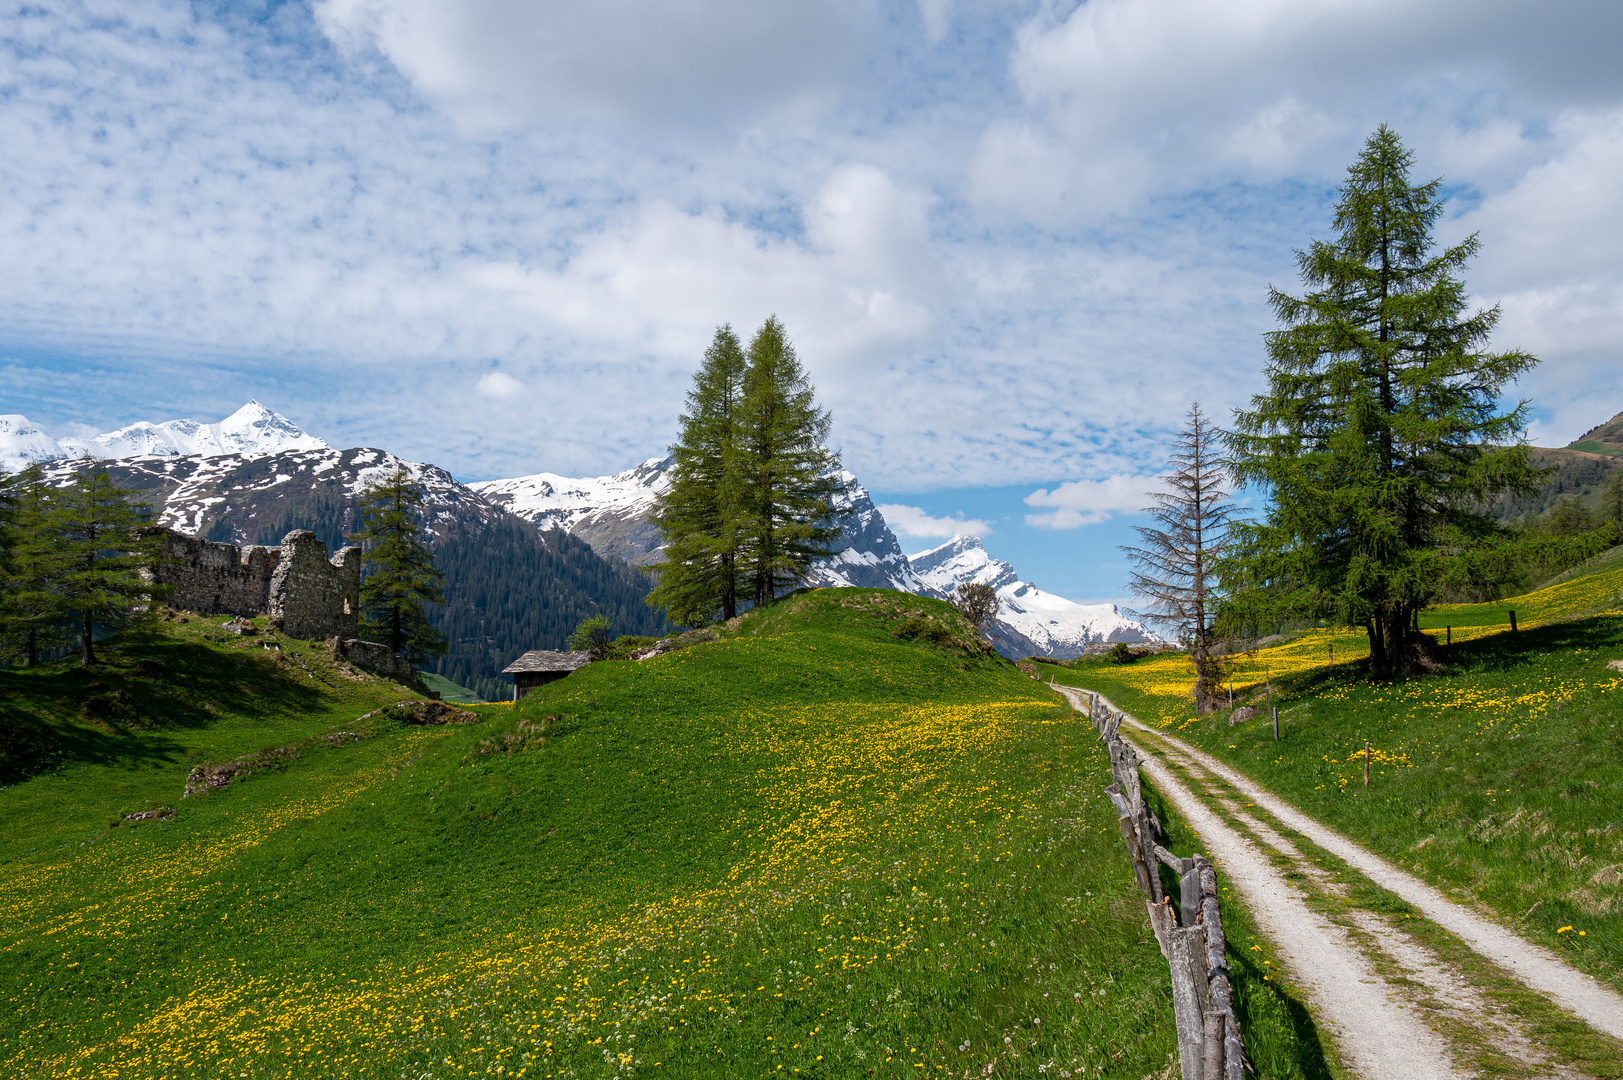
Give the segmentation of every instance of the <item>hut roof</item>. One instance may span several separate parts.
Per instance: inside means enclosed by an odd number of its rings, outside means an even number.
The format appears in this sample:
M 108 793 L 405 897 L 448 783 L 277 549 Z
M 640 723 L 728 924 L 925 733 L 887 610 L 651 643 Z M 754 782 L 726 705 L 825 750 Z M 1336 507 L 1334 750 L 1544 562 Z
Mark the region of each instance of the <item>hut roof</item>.
M 551 672 L 558 671 L 570 672 L 585 666 L 592 661 L 590 655 L 587 651 L 562 651 L 537 649 L 527 652 L 503 669 L 503 673 Z

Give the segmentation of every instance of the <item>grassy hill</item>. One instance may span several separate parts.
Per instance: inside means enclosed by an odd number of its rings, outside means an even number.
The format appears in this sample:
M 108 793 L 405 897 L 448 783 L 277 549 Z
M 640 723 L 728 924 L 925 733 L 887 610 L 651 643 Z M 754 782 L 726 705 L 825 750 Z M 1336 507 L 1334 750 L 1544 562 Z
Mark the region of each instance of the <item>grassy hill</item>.
M 1169 989 L 1107 798 L 1108 764 L 1088 728 L 1037 684 L 976 644 L 949 605 L 893 593 L 843 589 L 800 594 L 744 617 L 720 640 L 647 661 L 597 663 L 512 705 L 474 706 L 475 723 L 414 725 L 381 685 L 338 683 L 304 649 L 279 660 L 186 623 L 119 650 L 135 666 L 140 648 L 188 659 L 152 685 L 153 702 L 190 694 L 192 713 L 147 709 L 114 754 L 58 757 L 55 769 L 0 790 L 7 826 L 0 871 L 0 1073 L 33 1076 L 740 1076 L 1159 1075 L 1175 1050 Z M 1316 1055 L 1310 1025 L 1235 956 L 1241 993 L 1273 1076 L 1323 1075 L 1295 1065 Z M 178 799 L 189 764 L 280 744 L 306 738 L 301 754 L 206 795 Z M 0 672 L 6 700 L 43 701 L 74 674 Z M 174 818 L 108 829 L 123 814 L 161 803 Z M 277 679 L 235 686 L 247 664 Z
M 1174 654 L 1125 665 L 1042 669 L 1061 681 L 1101 691 L 1121 706 L 1225 759 L 1305 810 L 1467 901 L 1484 904 L 1535 940 L 1565 951 L 1584 969 L 1623 987 L 1623 672 L 1607 666 L 1623 656 L 1623 561 L 1615 551 L 1589 564 L 1590 574 L 1563 576 L 1541 591 L 1493 604 L 1441 606 L 1425 613 L 1421 624 L 1437 638 L 1453 627 L 1447 669 L 1439 675 L 1375 684 L 1366 675 L 1367 642 L 1362 635 L 1319 631 L 1234 659 L 1236 703 L 1265 705 L 1267 672 L 1280 713 L 1280 742 L 1275 744 L 1263 707 L 1255 719 L 1231 727 L 1228 710 L 1203 720 L 1193 717 L 1186 657 Z M 1365 739 L 1371 743 L 1370 787 L 1362 784 Z M 1517 611 L 1519 632 L 1509 633 L 1508 609 Z

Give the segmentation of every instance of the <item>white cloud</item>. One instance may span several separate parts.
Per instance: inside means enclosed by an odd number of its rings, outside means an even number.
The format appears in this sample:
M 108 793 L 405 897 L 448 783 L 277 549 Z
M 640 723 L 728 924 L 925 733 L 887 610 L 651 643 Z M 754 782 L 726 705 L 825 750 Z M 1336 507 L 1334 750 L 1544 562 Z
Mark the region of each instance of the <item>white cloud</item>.
M 1070 216 L 1115 212 L 1163 192 L 1188 190 L 1233 176 L 1264 182 L 1295 174 L 1335 178 L 1360 139 L 1381 119 L 1438 130 L 1483 128 L 1487 100 L 1510 93 L 1523 104 L 1615 98 L 1623 85 L 1616 61 L 1599 42 L 1623 37 L 1623 7 L 1589 0 L 1566 0 L 1536 14 L 1519 0 L 1408 2 L 1404 0 L 1244 0 L 1220 5 L 1198 0 L 1089 0 L 1055 19 L 1051 8 L 1025 23 L 1012 56 L 1011 72 L 1032 111 L 1021 143 L 1042 151 L 1013 152 L 1006 121 L 989 125 L 976 173 L 981 197 L 1042 216 L 1053 214 L 1054 171 L 1064 164 Z
M 476 391 L 483 396 L 498 399 L 514 397 L 523 391 L 524 385 L 512 376 L 500 371 L 492 371 L 481 377 L 476 384 Z
M 900 536 L 911 538 L 948 540 L 957 535 L 983 537 L 995 531 L 990 523 L 983 520 L 965 518 L 961 512 L 951 517 L 933 517 L 921 508 L 903 504 L 885 504 L 877 507 L 887 524 Z
M 1517 391 L 1536 397 L 1544 430 L 1583 429 L 1607 400 L 1623 405 L 1623 260 L 1606 241 L 1623 229 L 1618 190 L 1623 70 L 1609 55 L 1623 6 L 1557 2 L 1538 18 L 1498 0 L 1477 7 L 1264 1 L 1102 0 L 1062 7 L 930 0 L 877 20 L 870 0 L 800 5 L 638 0 L 522 6 L 493 0 L 330 0 L 318 10 L 284 4 L 269 22 L 179 0 L 69 0 L 0 14 L 0 281 L 0 403 L 52 429 L 85 418 L 101 431 L 138 419 L 228 411 L 257 393 L 331 440 L 380 444 L 474 477 L 547 469 L 581 476 L 619 469 L 667 445 L 689 376 L 717 322 L 748 330 L 773 311 L 788 322 L 851 469 L 879 490 L 913 491 L 1145 473 L 1160 464 L 1166 432 L 1196 396 L 1220 417 L 1258 388 L 1268 285 L 1295 286 L 1291 249 L 1330 231 L 1326 196 L 1373 123 L 1390 115 L 1418 156 L 1420 176 L 1447 174 L 1459 213 L 1442 230 L 1481 229 L 1485 253 L 1467 284 L 1506 312 L 1495 346 L 1532 348 L 1546 363 Z M 747 35 L 800 33 L 795 50 L 753 49 L 736 65 L 715 58 Z M 1033 504 L 1033 516 L 1054 527 L 1121 510 Z M 495 369 L 527 389 L 496 400 L 476 388 Z
M 686 126 L 757 114 L 762 108 L 833 90 L 864 51 L 874 28 L 872 0 L 562 0 L 542 4 L 517 0 L 318 0 L 314 8 L 323 30 L 352 52 L 373 45 L 424 92 L 472 123 L 550 119 L 561 109 L 589 115 Z
M 1141 511 L 1150 500 L 1149 493 L 1161 487 L 1158 477 L 1119 474 L 1102 480 L 1085 480 L 1065 482 L 1050 490 L 1040 489 L 1025 497 L 1024 502 L 1030 506 L 1053 508 L 1047 513 L 1025 515 L 1027 525 L 1058 530 L 1067 530 L 1105 521 L 1115 513 Z

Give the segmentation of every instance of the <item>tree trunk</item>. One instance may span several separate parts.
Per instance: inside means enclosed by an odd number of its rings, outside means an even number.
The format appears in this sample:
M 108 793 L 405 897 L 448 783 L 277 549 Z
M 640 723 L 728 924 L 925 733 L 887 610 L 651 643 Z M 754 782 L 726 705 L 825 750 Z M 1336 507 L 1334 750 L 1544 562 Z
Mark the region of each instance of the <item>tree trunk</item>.
M 723 621 L 728 621 L 736 617 L 737 609 L 735 558 L 732 552 L 722 555 L 722 562 L 724 573 L 722 601 L 722 613 Z
M 38 664 L 38 652 L 37 629 L 31 627 L 28 632 L 27 643 L 29 662 L 30 667 Z
M 87 610 L 82 612 L 81 627 L 81 667 L 88 667 L 94 664 L 95 660 L 93 648 L 93 624 L 91 612 Z

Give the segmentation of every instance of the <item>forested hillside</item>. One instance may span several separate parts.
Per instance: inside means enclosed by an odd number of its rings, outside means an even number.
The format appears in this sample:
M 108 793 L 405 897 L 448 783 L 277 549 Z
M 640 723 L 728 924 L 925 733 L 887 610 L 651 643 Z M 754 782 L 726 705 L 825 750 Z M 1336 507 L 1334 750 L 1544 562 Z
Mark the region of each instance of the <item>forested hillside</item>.
M 506 698 L 512 683 L 500 670 L 527 649 L 564 647 L 566 637 L 582 619 L 598 614 L 608 618 L 613 634 L 663 634 L 669 628 L 660 614 L 643 602 L 650 583 L 625 562 L 598 557 L 586 542 L 559 529 L 542 533 L 521 519 L 506 513 L 486 524 L 454 525 L 434 547 L 435 564 L 445 575 L 446 603 L 430 611 L 430 619 L 449 644 L 449 650 L 430 670 L 473 690 L 488 701 Z

